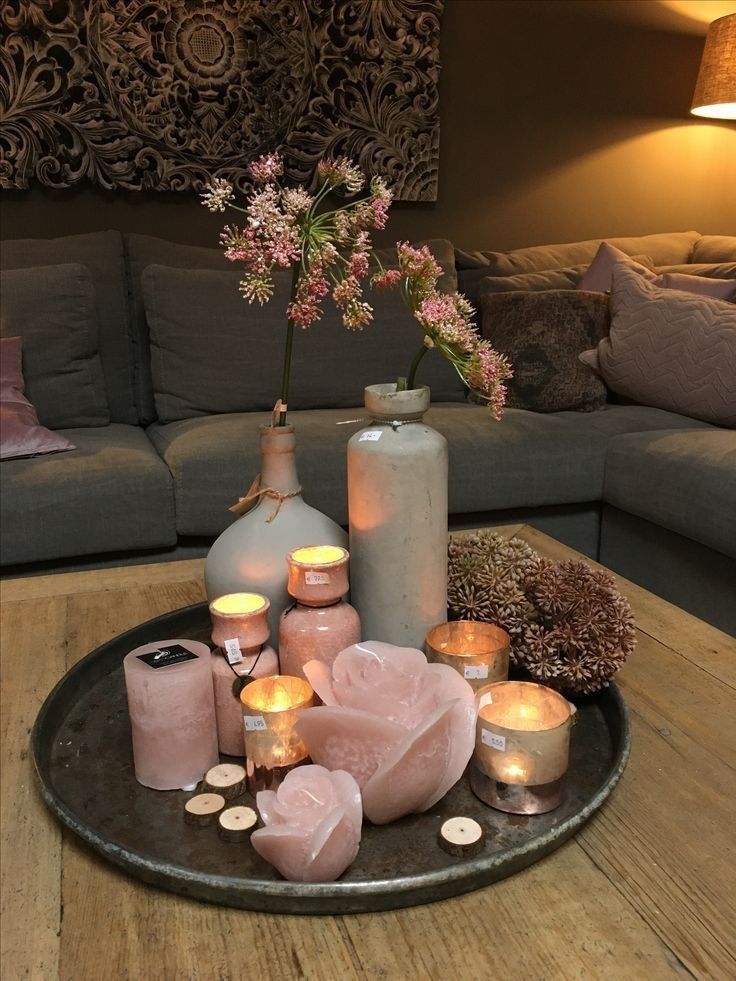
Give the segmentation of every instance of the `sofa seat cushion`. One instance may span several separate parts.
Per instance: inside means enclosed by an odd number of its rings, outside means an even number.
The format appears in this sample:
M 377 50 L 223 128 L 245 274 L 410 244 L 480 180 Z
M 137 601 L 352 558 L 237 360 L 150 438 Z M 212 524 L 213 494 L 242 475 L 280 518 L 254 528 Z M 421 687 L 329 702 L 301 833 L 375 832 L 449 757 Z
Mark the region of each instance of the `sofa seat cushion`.
M 62 454 L 30 459 L 6 460 L 0 466 L 0 519 L 3 531 L 2 564 L 7 565 L 108 552 L 129 551 L 176 544 L 172 482 L 168 471 L 141 428 L 114 423 L 107 427 L 70 429 L 58 431 L 76 445 L 76 449 Z
M 712 428 L 700 431 L 680 430 L 623 434 L 610 439 L 607 459 L 604 494 L 605 501 L 619 509 L 647 520 L 730 556 L 736 556 L 736 432 Z
M 450 510 L 452 514 L 596 501 L 601 500 L 606 448 L 611 433 L 649 428 L 674 428 L 681 417 L 658 410 L 615 407 L 587 415 L 574 412 L 543 414 L 509 409 L 500 423 L 495 423 L 485 407 L 469 404 L 435 403 L 425 419 L 448 438 L 450 457 Z M 270 412 L 219 415 L 150 426 L 147 433 L 173 474 L 176 500 L 177 528 L 180 535 L 207 536 L 219 534 L 233 519 L 227 508 L 244 494 L 259 471 L 258 426 L 270 423 Z M 305 500 L 340 523 L 347 524 L 346 448 L 350 436 L 365 425 L 363 408 L 297 411 L 288 414 L 297 431 L 297 465 Z M 707 428 L 706 424 L 691 422 L 694 427 Z

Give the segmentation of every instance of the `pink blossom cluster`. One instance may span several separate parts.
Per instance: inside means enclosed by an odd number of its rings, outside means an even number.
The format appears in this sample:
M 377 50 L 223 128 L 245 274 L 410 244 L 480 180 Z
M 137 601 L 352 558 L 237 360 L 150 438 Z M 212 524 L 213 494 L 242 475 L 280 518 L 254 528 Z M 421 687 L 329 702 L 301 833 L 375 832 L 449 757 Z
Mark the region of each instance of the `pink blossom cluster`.
M 317 172 L 319 180 L 326 183 L 333 189 L 343 186 L 351 194 L 358 193 L 363 187 L 365 182 L 363 174 L 351 161 L 344 157 L 332 159 L 327 158 L 320 161 L 317 166 Z
M 372 277 L 373 285 L 384 288 L 400 285 L 405 302 L 425 333 L 424 343 L 427 348 L 437 348 L 448 360 L 471 390 L 487 402 L 495 418 L 501 419 L 506 396 L 505 380 L 512 376 L 511 367 L 506 358 L 496 352 L 488 342 L 480 338 L 472 322 L 473 310 L 467 299 L 460 293 L 449 294 L 438 291 L 437 282 L 444 272 L 427 245 L 415 248 L 406 242 L 398 242 L 397 247 L 398 268 L 383 270 Z

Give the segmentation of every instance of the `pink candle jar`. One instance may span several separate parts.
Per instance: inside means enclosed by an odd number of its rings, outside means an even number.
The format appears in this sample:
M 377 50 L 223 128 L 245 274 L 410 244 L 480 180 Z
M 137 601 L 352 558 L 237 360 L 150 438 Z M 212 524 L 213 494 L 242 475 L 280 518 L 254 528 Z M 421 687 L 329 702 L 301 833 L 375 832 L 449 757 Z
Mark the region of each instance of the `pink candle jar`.
M 341 599 L 349 590 L 348 571 L 349 554 L 346 549 L 335 546 L 307 546 L 291 550 L 287 558 L 288 570 L 288 590 L 297 602 L 281 615 L 279 633 L 279 655 L 282 673 L 304 678 L 303 666 L 309 661 L 315 659 L 330 666 L 340 651 L 361 641 L 360 620 L 356 610 Z
M 240 694 L 244 686 L 253 679 L 277 674 L 279 670 L 278 658 L 274 649 L 266 644 L 269 636 L 268 615 L 270 604 L 266 597 L 255 593 L 227 594 L 212 601 L 209 606 L 212 623 L 212 641 L 218 646 L 211 656 L 211 666 L 214 691 L 219 751 L 224 755 L 245 757 L 245 744 Z
M 125 656 L 123 664 L 131 725 L 135 774 L 141 784 L 156 790 L 193 789 L 209 768 L 218 762 L 217 733 L 209 647 L 202 643 L 180 639 L 174 639 L 143 645 Z

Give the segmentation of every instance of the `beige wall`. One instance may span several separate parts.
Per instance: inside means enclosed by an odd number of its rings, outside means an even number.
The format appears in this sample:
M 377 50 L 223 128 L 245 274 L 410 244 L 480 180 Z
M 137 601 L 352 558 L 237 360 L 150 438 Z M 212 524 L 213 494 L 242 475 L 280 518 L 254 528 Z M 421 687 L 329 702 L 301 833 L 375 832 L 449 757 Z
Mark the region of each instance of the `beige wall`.
M 435 204 L 396 204 L 384 241 L 404 237 L 445 236 L 465 249 L 501 249 L 536 243 L 694 228 L 705 233 L 736 234 L 736 124 L 714 124 L 689 117 L 688 109 L 704 39 L 606 18 L 605 4 L 542 0 L 447 0 L 443 22 L 441 94 L 442 123 L 439 199 Z M 113 227 L 199 244 L 216 244 L 219 220 L 200 207 L 194 194 L 107 194 L 86 185 L 81 191 L 51 192 L 39 188 L 4 194 L 1 231 L 5 237 L 50 236 Z

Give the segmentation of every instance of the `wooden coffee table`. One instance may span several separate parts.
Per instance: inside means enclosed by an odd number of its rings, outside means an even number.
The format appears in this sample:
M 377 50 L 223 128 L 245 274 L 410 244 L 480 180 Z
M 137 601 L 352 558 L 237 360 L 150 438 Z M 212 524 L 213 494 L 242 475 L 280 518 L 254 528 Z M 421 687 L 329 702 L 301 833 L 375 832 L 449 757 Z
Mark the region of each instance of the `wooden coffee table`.
M 443 902 L 387 913 L 329 917 L 276 916 L 211 906 L 147 886 L 100 859 L 55 821 L 36 793 L 28 746 L 30 731 L 42 701 L 65 671 L 92 648 L 146 619 L 203 599 L 201 559 L 10 581 L 2 584 L 2 978 L 87 981 L 268 978 L 350 979 L 512 979 L 735 977 L 736 819 L 736 641 L 624 579 L 619 586 L 632 602 L 638 625 L 638 648 L 618 677 L 633 718 L 633 748 L 629 766 L 610 800 L 574 839 L 536 865 L 488 888 Z M 575 557 L 577 553 L 529 527 L 515 526 L 496 530 L 521 537 L 547 557 Z

